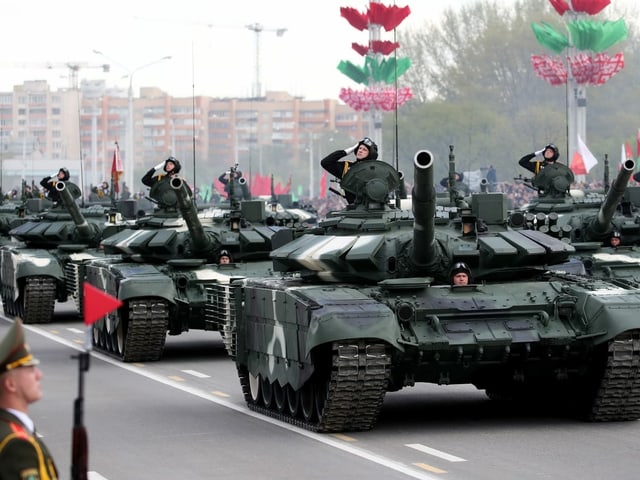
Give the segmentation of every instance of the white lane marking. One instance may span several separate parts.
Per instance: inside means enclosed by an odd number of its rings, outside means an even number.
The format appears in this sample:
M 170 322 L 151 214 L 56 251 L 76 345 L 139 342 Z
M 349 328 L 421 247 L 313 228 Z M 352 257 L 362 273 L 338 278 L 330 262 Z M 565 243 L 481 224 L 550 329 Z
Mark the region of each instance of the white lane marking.
M 88 480 L 108 480 L 107 478 L 101 475 L 97 472 L 93 471 L 89 471 L 88 474 Z
M 67 328 L 68 331 L 77 334 L 84 334 L 85 332 L 86 331 L 77 328 L 73 328 L 73 327 L 71 328 Z
M 200 372 L 193 370 L 180 370 L 184 373 L 198 378 L 210 378 L 210 376 L 201 372 Z
M 405 446 L 442 459 L 446 460 L 450 462 L 463 462 L 467 461 L 467 460 L 445 452 L 420 444 L 406 444 Z
M 164 376 L 153 373 L 131 364 L 122 363 L 98 352 L 91 351 L 91 356 L 114 366 L 192 395 L 211 402 L 234 411 L 291 432 L 372 462 L 418 480 L 441 480 L 441 476 L 431 475 L 417 471 L 413 466 L 409 466 L 396 461 L 343 442 L 333 437 L 312 432 L 271 418 L 252 411 L 243 405 L 239 405 L 215 396 L 193 387 L 168 379 Z M 61 344 L 80 351 L 85 351 L 73 343 L 38 327 L 34 327 L 25 324 L 26 329 Z

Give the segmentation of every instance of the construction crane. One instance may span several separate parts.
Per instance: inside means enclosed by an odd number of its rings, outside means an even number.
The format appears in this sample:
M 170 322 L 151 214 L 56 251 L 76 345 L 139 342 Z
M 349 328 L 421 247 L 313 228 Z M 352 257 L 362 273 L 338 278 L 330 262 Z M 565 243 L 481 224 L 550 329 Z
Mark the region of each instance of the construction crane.
M 261 47 L 261 35 L 263 31 L 271 32 L 275 32 L 278 37 L 282 37 L 287 30 L 287 28 L 268 28 L 259 23 L 254 23 L 252 24 L 246 25 L 246 28 L 252 31 L 256 34 L 255 43 L 255 81 L 252 92 L 253 98 L 261 97 L 262 93 L 261 76 L 261 55 L 260 51 Z
M 69 88 L 74 89 L 78 89 L 78 74 L 81 69 L 94 68 L 100 68 L 103 72 L 108 73 L 110 70 L 110 64 L 100 64 L 96 65 L 85 62 L 45 62 L 43 63 L 12 63 L 11 66 L 15 68 L 42 69 L 48 69 L 52 70 L 54 69 L 65 68 L 69 70 Z

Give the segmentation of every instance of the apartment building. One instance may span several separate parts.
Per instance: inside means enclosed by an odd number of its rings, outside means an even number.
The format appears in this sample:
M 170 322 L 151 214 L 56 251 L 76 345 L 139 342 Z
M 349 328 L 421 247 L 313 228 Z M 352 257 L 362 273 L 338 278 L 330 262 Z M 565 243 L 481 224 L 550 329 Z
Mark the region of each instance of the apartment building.
M 366 123 L 362 115 L 334 99 L 308 100 L 281 92 L 268 92 L 261 98 L 215 98 L 202 96 L 175 98 L 155 87 L 142 87 L 138 98 L 123 89 L 108 89 L 103 80 L 82 81 L 78 90 L 71 88 L 52 92 L 45 81 L 29 81 L 14 87 L 13 92 L 0 93 L 0 159 L 23 165 L 38 159 L 38 171 L 21 168 L 5 171 L 2 181 L 4 191 L 14 187 L 26 173 L 27 181 L 36 180 L 66 163 L 77 164 L 81 158 L 83 184 L 87 187 L 109 178 L 116 141 L 125 167 L 125 180 L 132 192 L 143 189 L 140 179 L 149 168 L 170 155 L 178 158 L 189 181 L 197 185 L 209 184 L 231 165 L 238 164 L 246 176 L 273 174 L 277 180 L 285 182 L 291 177 L 294 185 L 303 185 L 303 194 L 315 193 L 313 182 L 320 177 L 319 160 L 328 152 L 348 145 L 365 134 Z

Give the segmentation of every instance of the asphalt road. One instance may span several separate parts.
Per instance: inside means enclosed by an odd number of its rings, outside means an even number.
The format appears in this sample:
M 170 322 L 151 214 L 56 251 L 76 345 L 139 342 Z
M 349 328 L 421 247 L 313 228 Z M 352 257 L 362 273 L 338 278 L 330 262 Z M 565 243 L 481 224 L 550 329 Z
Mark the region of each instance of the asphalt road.
M 422 385 L 387 394 L 379 422 L 372 431 L 342 435 L 316 434 L 257 415 L 246 408 L 232 361 L 227 357 L 218 333 L 196 331 L 169 338 L 163 360 L 144 364 L 124 364 L 93 351 L 90 369 L 85 375 L 85 423 L 89 432 L 91 478 L 95 480 L 178 478 L 290 479 L 479 479 L 636 479 L 640 466 L 640 422 L 590 424 L 575 420 L 552 405 L 502 404 L 488 400 L 484 393 L 471 386 L 448 386 Z M 32 406 L 31 414 L 55 457 L 63 479 L 70 477 L 71 437 L 74 399 L 78 396 L 78 366 L 72 355 L 84 347 L 84 327 L 78 317 L 62 306 L 51 324 L 25 327 L 31 348 L 42 363 L 44 399 Z M 10 320 L 0 319 L 0 336 L 5 334 Z

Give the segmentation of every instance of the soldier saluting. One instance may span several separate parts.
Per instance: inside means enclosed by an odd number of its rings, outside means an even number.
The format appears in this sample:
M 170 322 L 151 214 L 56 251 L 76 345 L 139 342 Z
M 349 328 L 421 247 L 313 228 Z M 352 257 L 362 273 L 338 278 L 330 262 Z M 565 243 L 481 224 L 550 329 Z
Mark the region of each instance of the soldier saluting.
M 559 154 L 559 149 L 553 144 L 547 144 L 544 148 L 535 152 L 523 156 L 519 161 L 519 165 L 535 174 L 531 184 L 538 189 L 541 196 L 562 197 L 569 191 L 571 185 L 575 180 L 574 175 L 570 168 L 565 165 L 558 162 Z M 543 155 L 541 160 L 537 158 L 539 155 Z

